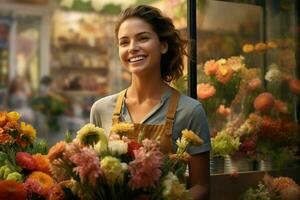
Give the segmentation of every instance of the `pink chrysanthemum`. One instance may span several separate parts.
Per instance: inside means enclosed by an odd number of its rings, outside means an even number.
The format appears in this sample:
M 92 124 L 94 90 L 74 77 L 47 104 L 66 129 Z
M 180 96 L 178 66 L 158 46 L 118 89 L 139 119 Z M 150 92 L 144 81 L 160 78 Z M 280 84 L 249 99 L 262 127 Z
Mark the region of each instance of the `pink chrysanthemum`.
M 27 179 L 24 184 L 25 188 L 27 192 L 27 197 L 35 197 L 33 196 L 47 197 L 47 192 L 45 192 L 45 191 L 37 180 L 31 179 Z
M 35 168 L 35 161 L 31 154 L 30 154 L 26 152 L 19 152 L 17 153 L 16 154 L 16 162 L 21 168 L 29 170 L 34 170 Z
M 96 180 L 99 176 L 101 173 L 100 169 L 99 158 L 94 150 L 91 149 L 87 147 L 84 147 L 80 152 L 76 153 L 70 157 L 70 159 L 77 167 L 74 168 L 74 171 L 79 175 L 82 182 L 89 181 L 92 185 L 96 185 Z
M 151 141 L 147 139 L 146 138 L 143 142 L 144 147 L 140 147 L 138 150 L 134 150 L 134 152 L 135 160 L 129 163 L 129 167 L 128 167 L 131 177 L 129 181 L 129 187 L 132 189 L 146 188 L 155 186 L 155 185 L 159 180 L 161 173 L 160 167 L 162 166 L 163 162 L 163 155 L 159 150 L 156 144 L 155 144 Z

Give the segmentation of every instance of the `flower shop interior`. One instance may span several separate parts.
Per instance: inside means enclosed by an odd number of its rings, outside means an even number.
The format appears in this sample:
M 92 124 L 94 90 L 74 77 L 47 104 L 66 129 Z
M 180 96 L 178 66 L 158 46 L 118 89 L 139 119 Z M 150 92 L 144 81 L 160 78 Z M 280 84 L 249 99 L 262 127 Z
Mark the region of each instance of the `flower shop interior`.
M 128 86 L 131 80 L 130 73 L 121 67 L 114 32 L 114 25 L 121 10 L 131 5 L 146 4 L 159 8 L 172 19 L 177 29 L 193 42 L 189 50 L 191 56 L 185 59 L 184 76 L 171 85 L 177 89 L 201 102 L 205 111 L 210 129 L 212 147 L 210 154 L 210 199 L 226 200 L 243 199 L 276 199 L 300 199 L 300 97 L 300 47 L 299 43 L 300 27 L 300 2 L 295 0 L 130 0 L 0 0 L 0 105 L 1 109 L 0 124 L 0 146 L 4 143 L 2 118 L 5 112 L 15 111 L 19 113 L 22 121 L 32 125 L 36 131 L 36 138 L 46 142 L 49 148 L 56 143 L 69 137 L 74 138 L 78 130 L 89 122 L 90 107 L 97 99 L 120 91 Z M 4 165 L 1 156 L 5 148 L 0 148 L 0 168 Z M 4 176 L 0 169 L 0 183 Z

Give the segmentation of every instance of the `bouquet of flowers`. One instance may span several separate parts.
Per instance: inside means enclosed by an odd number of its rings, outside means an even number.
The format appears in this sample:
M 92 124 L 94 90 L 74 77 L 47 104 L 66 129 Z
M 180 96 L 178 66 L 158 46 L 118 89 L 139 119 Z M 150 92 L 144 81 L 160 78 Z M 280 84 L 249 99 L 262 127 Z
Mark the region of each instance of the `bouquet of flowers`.
M 94 199 L 189 199 L 188 192 L 184 184 L 185 178 L 186 167 L 190 156 L 186 151 L 190 145 L 200 145 L 204 142 L 195 134 L 189 130 L 183 130 L 181 138 L 177 140 L 177 144 L 178 148 L 176 154 L 164 155 L 160 150 L 157 142 L 152 140 L 143 138 L 143 133 L 140 134 L 138 140 L 130 140 L 125 135 L 134 129 L 132 124 L 125 123 L 121 123 L 112 127 L 109 138 L 106 136 L 102 128 L 96 127 L 92 124 L 87 124 L 78 131 L 75 139 L 69 142 L 61 141 L 54 145 L 49 151 L 48 155 L 51 165 L 51 169 L 54 178 L 57 182 L 54 192 L 50 195 L 50 199 L 86 199 L 84 200 Z
M 47 144 L 43 141 L 35 141 L 36 135 L 36 130 L 29 124 L 23 122 L 19 123 L 18 121 L 20 117 L 19 113 L 15 112 L 0 112 L 0 199 L 28 200 L 35 199 L 46 199 L 52 186 L 53 182 L 50 173 L 49 162 L 47 156 Z
M 290 178 L 286 177 L 277 177 L 275 178 L 271 176 L 265 175 L 262 183 L 260 182 L 256 188 L 250 188 L 246 191 L 242 197 L 243 200 L 254 200 L 258 199 L 265 200 L 295 200 L 300 198 L 300 188 L 298 184 Z

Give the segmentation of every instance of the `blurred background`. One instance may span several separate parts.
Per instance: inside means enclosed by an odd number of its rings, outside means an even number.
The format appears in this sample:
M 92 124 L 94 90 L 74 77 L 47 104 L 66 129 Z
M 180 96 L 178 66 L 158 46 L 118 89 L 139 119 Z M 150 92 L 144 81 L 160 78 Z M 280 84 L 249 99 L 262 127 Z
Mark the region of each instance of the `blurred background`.
M 292 0 L 195 0 L 197 41 L 197 82 L 193 83 L 197 88 L 197 98 L 202 103 L 207 115 L 212 137 L 211 174 L 222 174 L 249 171 L 262 171 L 299 165 L 299 96 L 300 92 L 299 69 L 299 2 Z M 32 124 L 37 130 L 39 138 L 44 138 L 51 145 L 64 138 L 65 132 L 69 131 L 74 136 L 79 128 L 89 121 L 89 112 L 93 102 L 100 98 L 117 92 L 128 86 L 131 78 L 129 73 L 120 66 L 117 46 L 114 34 L 114 24 L 121 10 L 129 6 L 143 3 L 157 7 L 170 17 L 183 36 L 187 36 L 187 15 L 190 11 L 186 0 L 21 0 L 0 0 L 0 110 L 20 112 L 22 120 Z M 172 85 L 187 94 L 189 71 L 186 63 L 185 76 Z

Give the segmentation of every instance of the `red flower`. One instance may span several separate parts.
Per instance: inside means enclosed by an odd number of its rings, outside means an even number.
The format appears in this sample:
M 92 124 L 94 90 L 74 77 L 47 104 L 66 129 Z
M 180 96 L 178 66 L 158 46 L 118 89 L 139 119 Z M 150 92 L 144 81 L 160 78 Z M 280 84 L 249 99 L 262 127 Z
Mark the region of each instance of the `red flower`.
M 35 170 L 36 166 L 36 162 L 34 158 L 33 159 L 32 155 L 26 152 L 18 152 L 16 155 L 16 163 L 21 167 L 24 169 L 27 169 L 32 171 Z
M 10 199 L 17 200 L 25 200 L 26 198 L 26 192 L 24 187 L 23 184 L 17 182 L 12 180 L 3 180 L 5 181 L 0 181 L 0 199 L 6 200 Z
M 133 140 L 129 143 L 128 144 L 128 150 L 127 154 L 132 157 L 134 157 L 134 152 L 132 151 L 136 150 L 140 149 L 139 148 L 143 146 L 143 145 L 134 140 Z

